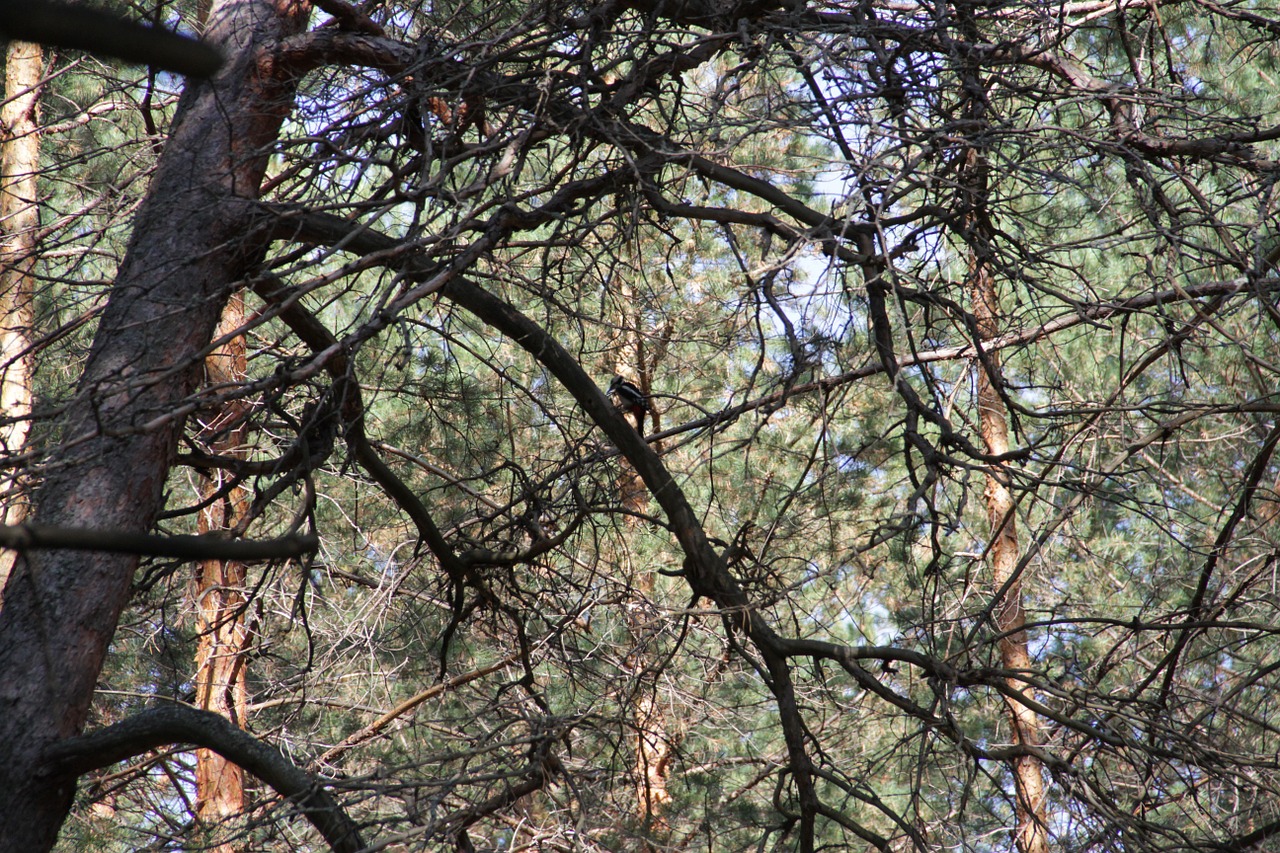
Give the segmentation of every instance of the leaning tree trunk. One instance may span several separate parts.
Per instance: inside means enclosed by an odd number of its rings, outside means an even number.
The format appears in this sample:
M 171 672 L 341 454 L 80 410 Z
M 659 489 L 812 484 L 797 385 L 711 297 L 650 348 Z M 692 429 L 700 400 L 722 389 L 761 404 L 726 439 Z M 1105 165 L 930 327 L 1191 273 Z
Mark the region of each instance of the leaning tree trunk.
M 0 223 L 0 415 L 5 419 L 0 429 L 0 455 L 13 458 L 25 449 L 31 409 L 31 341 L 33 281 L 39 218 L 37 178 L 40 148 L 37 111 L 44 64 L 41 46 L 15 40 L 8 45 L 5 68 L 4 104 L 0 108 Z M 0 522 L 9 525 L 21 523 L 27 515 L 25 484 L 20 475 L 9 469 L 10 480 L 3 484 L 3 495 L 0 499 Z M 14 552 L 0 551 L 0 590 L 14 564 Z
M 1011 675 L 1006 681 L 1014 691 L 1029 690 L 1025 677 L 1032 667 L 1025 621 L 1021 578 L 1018 573 L 1020 549 L 1015 513 L 1016 503 L 1008 484 L 1008 472 L 994 463 L 988 467 L 984 497 L 991 534 L 989 549 L 993 587 L 1001 598 L 995 603 L 994 616 L 1002 668 Z M 1016 798 L 1015 844 L 1020 853 L 1048 853 L 1044 770 L 1041 760 L 1029 752 L 1012 759 Z M 1009 452 L 1007 413 L 996 383 L 1000 376 L 999 354 L 988 352 L 986 365 L 977 365 L 977 396 L 981 432 L 986 452 L 992 456 L 1001 456 Z M 971 272 L 971 298 L 981 341 L 994 339 L 997 332 L 997 295 L 990 269 L 979 263 Z M 1014 744 L 1033 748 L 1043 743 L 1040 720 L 1031 708 L 1013 698 L 1006 699 Z
M 223 49 L 228 61 L 212 81 L 189 84 L 134 230 L 78 386 L 78 396 L 60 423 L 63 449 L 51 457 L 47 476 L 34 501 L 35 523 L 134 532 L 147 531 L 161 507 L 165 483 L 183 421 L 178 405 L 198 386 L 203 355 L 232 287 L 261 256 L 261 246 L 246 244 L 252 198 L 260 185 L 271 144 L 292 104 L 293 84 L 288 69 L 273 61 L 272 45 L 305 27 L 310 7 L 300 0 L 221 0 L 211 9 L 209 39 Z M 27 853 L 50 849 L 70 806 L 76 780 L 48 772 L 41 757 L 51 744 L 79 733 L 84 726 L 99 673 L 120 614 L 129 597 L 137 556 L 55 550 L 27 553 L 13 566 L 0 616 L 0 743 L 5 744 L 6 760 L 0 764 L 0 850 Z

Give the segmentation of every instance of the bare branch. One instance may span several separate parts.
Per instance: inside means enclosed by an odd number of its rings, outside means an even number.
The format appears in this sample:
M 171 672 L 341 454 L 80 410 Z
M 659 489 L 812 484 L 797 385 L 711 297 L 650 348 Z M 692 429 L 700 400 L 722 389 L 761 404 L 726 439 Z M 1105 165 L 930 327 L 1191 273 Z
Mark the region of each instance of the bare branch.
M 47 45 L 84 50 L 133 62 L 142 63 L 192 76 L 209 77 L 223 64 L 220 52 L 211 45 L 158 28 L 143 26 L 102 11 L 75 5 L 45 0 L 26 0 L 22 3 L 7 3 L 0 11 L 0 35 Z
M 207 535 L 184 535 L 166 536 L 149 534 L 29 524 L 0 526 L 0 547 L 21 552 L 58 549 L 84 551 L 95 551 L 188 559 L 230 559 L 246 561 L 292 558 L 315 552 L 318 547 L 318 539 L 313 535 L 293 534 L 275 539 L 254 541 L 233 540 Z
M 98 731 L 56 742 L 45 750 L 46 774 L 54 776 L 78 776 L 166 745 L 190 744 L 213 750 L 257 776 L 283 796 L 293 801 L 337 853 L 354 853 L 364 847 L 359 830 L 324 787 L 320 779 L 297 767 L 276 749 L 238 728 L 220 715 L 179 704 L 167 704 L 150 708 Z

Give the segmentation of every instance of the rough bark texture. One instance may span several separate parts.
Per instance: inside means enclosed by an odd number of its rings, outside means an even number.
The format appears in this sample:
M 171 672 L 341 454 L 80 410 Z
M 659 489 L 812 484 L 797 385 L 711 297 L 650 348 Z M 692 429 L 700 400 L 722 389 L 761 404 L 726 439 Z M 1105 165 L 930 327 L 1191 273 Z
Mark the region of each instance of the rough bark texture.
M 35 499 L 35 520 L 43 524 L 146 531 L 157 514 L 182 422 L 177 405 L 197 388 L 204 353 L 233 283 L 252 266 L 261 249 L 246 243 L 247 203 L 260 185 L 271 144 L 292 101 L 293 82 L 271 56 L 272 44 L 304 27 L 310 8 L 293 0 L 225 0 L 213 8 L 208 35 L 229 59 L 214 80 L 188 85 L 104 314 L 73 404 L 61 424 L 68 441 Z M 6 745 L 7 759 L 0 767 L 0 851 L 39 851 L 51 848 L 72 800 L 75 778 L 44 765 L 45 750 L 83 730 L 103 658 L 129 594 L 137 556 L 52 551 L 29 553 L 16 564 L 6 586 L 0 621 L 0 741 Z
M 988 471 L 984 496 L 992 537 L 989 549 L 993 586 L 1000 598 L 994 609 L 996 629 L 1002 634 L 999 645 L 1002 666 L 1006 671 L 1028 673 L 1031 668 L 1022 598 L 1021 579 L 1017 573 L 1020 551 L 1015 515 L 1016 503 L 1007 485 L 1007 475 L 994 465 Z M 1044 782 L 1042 762 L 1032 754 L 1015 758 L 1013 766 L 1017 797 L 1016 846 L 1021 853 L 1048 853 Z M 977 382 L 981 432 L 987 453 L 1001 456 L 1009 451 L 1007 418 L 1003 402 L 990 374 L 999 370 L 998 355 L 992 353 L 988 355 L 988 370 L 979 365 Z M 973 303 L 981 337 L 988 338 L 995 335 L 996 293 L 989 271 L 982 267 L 972 278 Z M 1014 699 L 1007 699 L 1007 703 L 1014 741 L 1017 745 L 1035 746 L 1042 742 L 1039 720 L 1031 709 Z M 1009 686 L 1018 691 L 1027 690 L 1025 680 L 1013 677 L 1008 679 Z
M 634 727 L 634 748 L 637 794 L 637 817 L 652 838 L 663 839 L 671 831 L 664 815 L 672 802 L 667 780 L 672 748 L 664 709 L 658 701 L 658 671 L 654 666 L 654 656 L 649 649 L 649 639 L 657 630 L 657 612 L 652 606 L 655 589 L 653 566 L 635 564 L 630 554 L 623 554 L 635 593 L 626 608 L 627 627 L 631 649 L 626 661 L 634 680 L 632 719 Z M 630 512 L 626 524 L 629 538 L 639 533 L 639 522 L 648 503 L 644 482 L 625 460 L 619 482 L 623 506 Z
M 43 52 L 39 45 L 14 40 L 8 45 L 5 69 L 4 103 L 0 108 L 0 266 L 0 417 L 5 418 L 0 428 L 0 455 L 9 456 L 20 454 L 25 447 L 31 408 L 31 358 L 29 354 L 31 340 L 33 277 L 36 254 L 36 233 L 39 223 L 37 174 L 39 167 L 38 99 L 44 69 Z M 20 476 L 4 484 L 10 490 L 0 498 L 0 522 L 6 525 L 19 524 L 26 518 L 28 507 Z M 8 578 L 15 559 L 14 551 L 1 551 L 0 556 L 0 590 Z
M 964 91 L 964 114 L 971 128 L 958 181 L 962 237 L 968 252 L 967 286 L 978 344 L 984 348 L 974 363 L 980 432 L 987 455 L 1000 458 L 1009 452 L 1008 419 L 999 352 L 986 349 L 985 342 L 996 340 L 1001 331 L 1001 313 L 996 281 L 998 232 L 990 213 L 990 166 L 984 146 L 991 115 L 987 83 L 973 60 L 966 60 L 959 69 Z M 1020 547 L 1016 522 L 1016 501 L 1009 487 L 1009 470 L 994 461 L 987 466 L 984 500 L 991 533 L 988 551 L 992 574 L 994 628 L 999 632 L 998 649 L 1005 672 L 1029 674 L 1031 665 L 1023 606 L 1022 579 L 1018 571 Z M 1044 767 L 1038 756 L 1024 752 L 1011 760 L 1016 800 L 1013 838 L 1019 853 L 1048 853 Z M 1011 697 L 1005 699 L 1014 745 L 1033 749 L 1043 742 L 1040 720 L 1031 708 Z M 972 6 L 957 6 L 961 26 L 972 39 L 979 37 Z M 1025 676 L 1011 675 L 1005 681 L 1013 691 L 1028 690 Z
M 247 658 L 249 631 L 246 622 L 246 564 L 240 561 L 212 559 L 198 562 L 193 595 L 199 641 L 196 662 L 196 707 L 222 716 L 238 727 L 244 728 L 247 702 Z M 244 807 L 244 769 L 212 749 L 201 748 L 196 751 L 196 817 L 204 823 L 217 826 L 241 814 Z M 225 482 L 231 475 L 223 469 L 211 469 L 202 489 L 201 501 L 214 498 L 199 515 L 200 534 L 234 530 L 247 513 L 249 499 L 243 489 Z M 201 426 L 210 450 L 223 457 L 245 458 L 245 404 L 235 399 L 224 404 Z M 214 387 L 242 381 L 247 373 L 244 335 L 234 335 L 207 357 L 205 368 L 207 384 Z M 238 293 L 229 300 L 215 337 L 221 338 L 234 332 L 244 323 L 244 301 Z M 234 853 L 238 846 L 225 842 L 214 849 L 220 853 Z

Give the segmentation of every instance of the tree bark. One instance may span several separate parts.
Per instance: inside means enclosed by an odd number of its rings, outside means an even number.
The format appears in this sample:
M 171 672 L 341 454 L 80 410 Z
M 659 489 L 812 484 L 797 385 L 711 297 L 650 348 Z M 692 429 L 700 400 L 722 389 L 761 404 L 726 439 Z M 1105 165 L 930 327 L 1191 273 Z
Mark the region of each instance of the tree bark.
M 249 631 L 246 621 L 246 563 L 235 560 L 210 559 L 198 562 L 193 594 L 198 637 L 195 684 L 197 708 L 219 714 L 240 729 L 245 727 Z M 215 750 L 200 747 L 196 752 L 196 817 L 204 824 L 218 826 L 242 814 L 244 807 L 244 770 Z M 231 476 L 226 470 L 210 469 L 201 491 L 202 503 L 212 498 L 199 515 L 199 533 L 204 534 L 235 530 L 248 511 L 248 497 L 242 488 L 223 482 Z M 246 405 L 234 399 L 222 405 L 202 428 L 212 451 L 222 457 L 246 458 Z M 217 388 L 243 381 L 247 373 L 246 348 L 243 334 L 234 334 L 207 358 L 205 368 L 207 384 Z M 244 303 L 240 293 L 230 298 L 215 336 L 220 339 L 239 330 L 245 319 Z M 239 847 L 228 842 L 215 846 L 216 853 L 234 853 Z
M 12 458 L 25 449 L 31 409 L 31 360 L 33 279 L 36 256 L 36 234 L 39 223 L 38 182 L 40 144 L 38 106 L 44 66 L 43 51 L 39 45 L 14 40 L 8 45 L 5 69 L 4 105 L 0 107 L 0 138 L 4 139 L 0 154 L 0 415 L 4 420 L 0 428 L 0 454 Z M 0 505 L 0 523 L 13 526 L 25 520 L 28 508 L 23 479 L 16 471 L 6 485 Z M 0 591 L 11 572 L 15 558 L 14 552 L 3 550 L 0 554 Z
M 1030 673 L 1031 665 L 1025 622 L 1021 578 L 1018 572 L 1020 546 L 1015 515 L 1017 505 L 1009 486 L 1009 473 L 1002 464 L 992 463 L 987 466 L 984 498 L 991 539 L 988 547 L 994 595 L 993 613 L 1002 668 L 1009 673 Z M 993 269 L 992 246 L 996 234 L 987 214 L 988 164 L 981 150 L 971 147 L 965 154 L 961 185 L 965 209 L 964 232 L 969 249 L 967 282 L 979 345 L 997 338 L 1000 332 L 1000 307 Z M 1016 795 L 1014 840 L 1019 853 L 1048 853 L 1044 771 L 1040 758 L 1026 753 L 1011 760 Z M 1007 409 L 1001 391 L 1002 375 L 1000 353 L 984 349 L 975 362 L 979 427 L 986 454 L 1000 458 L 1009 452 Z M 1035 747 L 1043 741 L 1040 722 L 1033 710 L 1015 699 L 1005 697 L 1014 744 Z M 1016 692 L 1026 689 L 1025 678 L 1010 674 L 1006 681 Z
M 671 797 L 668 786 L 671 746 L 665 714 L 657 699 L 658 674 L 651 665 L 653 657 L 645 651 L 646 637 L 653 631 L 651 603 L 655 592 L 654 573 L 649 566 L 636 566 L 631 552 L 624 552 L 620 563 L 635 593 L 625 609 L 631 651 L 626 662 L 635 679 L 634 705 L 631 711 L 635 732 L 634 745 L 637 809 L 640 824 L 655 838 L 664 839 L 670 830 L 664 814 L 670 805 Z M 622 315 L 620 325 L 622 338 L 615 364 L 615 373 L 632 382 L 648 395 L 650 374 L 639 330 L 639 311 L 631 284 L 624 275 L 619 284 Z M 618 482 L 619 498 L 627 514 L 624 521 L 628 542 L 635 538 L 648 503 L 648 493 L 643 480 L 626 460 L 622 458 Z M 644 419 L 625 412 L 624 416 L 639 433 Z M 657 427 L 650 418 L 650 432 Z
M 998 232 L 990 216 L 990 166 L 984 146 L 985 133 L 991 122 L 987 83 L 976 64 L 967 58 L 958 69 L 963 97 L 963 109 L 971 134 L 962 152 L 957 201 L 960 212 L 960 231 L 968 253 L 966 285 L 972 309 L 978 355 L 974 362 L 980 433 L 987 456 L 1000 458 L 1009 452 L 1007 408 L 1004 395 L 1000 352 L 986 348 L 986 342 L 999 339 L 1001 312 L 996 282 Z M 1006 683 L 1019 694 L 1026 688 L 1031 666 L 1023 605 L 1022 580 L 1018 570 L 1020 547 L 1016 518 L 1016 502 L 1010 488 L 1009 469 L 993 461 L 987 465 L 984 499 L 990 534 L 988 549 L 995 598 L 992 608 L 1002 668 L 1007 672 Z M 1044 767 L 1041 759 L 1027 751 L 1010 760 L 1016 801 L 1013 837 L 1018 853 L 1048 853 Z M 1005 701 L 1014 745 L 1035 748 L 1044 741 L 1040 720 L 1030 707 L 1007 695 Z M 980 37 L 972 7 L 966 3 L 956 6 L 962 30 L 975 41 Z
M 66 442 L 34 500 L 37 524 L 146 532 L 162 505 L 164 487 L 183 421 L 179 404 L 197 388 L 204 353 L 234 283 L 261 258 L 262 244 L 246 236 L 251 200 L 259 190 L 271 144 L 292 104 L 294 85 L 289 69 L 273 59 L 272 46 L 305 27 L 310 7 L 300 0 L 223 0 L 212 9 L 209 37 L 229 59 L 214 79 L 187 85 L 160 163 L 142 207 L 73 401 L 59 425 Z M 51 849 L 72 801 L 75 777 L 43 764 L 47 748 L 82 731 L 103 660 L 129 593 L 137 556 L 86 552 L 40 551 L 25 553 L 13 567 L 0 616 L 0 742 L 7 746 L 7 760 L 0 765 L 0 850 L 26 853 Z
M 1030 673 L 1031 665 L 1024 615 L 1021 579 L 1017 572 L 1020 549 L 1015 513 L 1016 502 L 1007 484 L 1009 474 L 994 464 L 988 466 L 984 496 L 991 537 L 989 548 L 993 587 L 1000 598 L 994 605 L 995 626 L 1001 636 L 998 642 L 1002 668 L 1011 673 Z M 1033 755 L 1021 755 L 1012 761 L 1017 799 L 1015 841 L 1019 853 L 1048 853 L 1045 793 L 1042 761 Z M 997 353 L 986 353 L 986 365 L 976 364 L 980 429 L 987 454 L 998 457 L 1009 451 L 1007 414 L 995 381 L 1000 375 L 1000 361 Z M 978 264 L 971 272 L 970 283 L 974 313 L 982 340 L 994 337 L 997 333 L 998 301 L 993 278 L 986 264 Z M 1036 746 L 1042 742 L 1041 723 L 1032 709 L 1012 698 L 1005 698 L 1015 745 Z M 1011 675 L 1006 682 L 1017 692 L 1027 689 L 1025 679 Z

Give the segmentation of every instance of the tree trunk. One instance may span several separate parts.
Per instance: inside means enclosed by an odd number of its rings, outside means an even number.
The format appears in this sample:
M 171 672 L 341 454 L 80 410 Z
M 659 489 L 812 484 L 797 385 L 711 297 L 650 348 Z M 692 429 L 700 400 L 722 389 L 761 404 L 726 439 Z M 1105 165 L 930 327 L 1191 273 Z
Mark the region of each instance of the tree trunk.
M 9 457 L 20 454 L 25 448 L 31 409 L 31 341 L 33 281 L 39 211 L 37 202 L 40 143 L 37 111 L 44 66 L 41 46 L 13 40 L 7 48 L 4 103 L 0 108 L 0 249 L 0 414 L 5 420 L 0 429 L 0 453 Z M 0 522 L 7 525 L 20 524 L 26 517 L 28 508 L 21 475 L 14 472 L 0 501 Z M 0 591 L 12 570 L 15 554 L 11 551 L 0 551 Z
M 198 562 L 193 594 L 199 640 L 196 661 L 196 707 L 222 715 L 238 728 L 244 728 L 247 702 L 247 656 L 249 636 L 245 611 L 246 564 L 240 561 L 211 559 Z M 196 750 L 196 816 L 204 825 L 219 826 L 241 814 L 244 807 L 244 770 L 213 750 L 203 748 Z M 232 531 L 248 512 L 248 497 L 243 489 L 224 482 L 231 477 L 224 469 L 211 469 L 201 491 L 202 501 L 211 500 L 198 516 L 200 534 Z M 235 399 L 222 405 L 203 427 L 210 451 L 224 457 L 245 458 L 246 405 Z M 245 338 L 239 333 L 209 355 L 205 368 L 207 384 L 216 388 L 243 381 L 247 373 Z M 229 300 L 215 336 L 219 338 L 232 333 L 244 323 L 244 301 L 239 293 Z M 217 853 L 235 853 L 237 846 L 226 842 L 214 848 Z
M 971 59 L 960 66 L 960 80 L 971 141 L 963 151 L 958 190 L 962 237 L 968 250 L 967 288 L 980 345 L 995 339 L 1000 330 L 1000 305 L 995 281 L 997 232 L 990 215 L 990 165 L 983 146 L 989 119 L 988 85 Z M 1024 615 L 1021 578 L 1018 572 L 1020 549 L 1015 515 L 1016 503 L 1009 487 L 1009 473 L 1004 464 L 988 463 L 984 498 L 990 531 L 989 553 L 994 594 L 993 614 L 1002 666 L 1006 672 L 1029 674 L 1031 665 Z M 1019 853 L 1048 853 L 1043 761 L 1026 753 L 1011 761 L 1016 796 L 1014 841 Z M 986 454 L 1000 457 L 1009 451 L 1007 410 L 1002 393 L 1003 379 L 999 352 L 987 350 L 975 364 L 980 431 Z M 1005 698 L 1014 745 L 1036 748 L 1043 740 L 1040 721 L 1030 708 L 1013 698 Z M 971 6 L 964 4 L 956 6 L 963 31 L 975 41 L 980 37 Z M 1024 676 L 1010 675 L 1005 682 L 1018 692 L 1029 689 Z
M 1029 673 L 1031 666 L 1023 606 L 1021 578 L 1017 572 L 1020 550 L 1015 514 L 1016 503 L 1008 485 L 1008 472 L 997 463 L 988 464 L 984 497 L 991 534 L 989 549 L 993 588 L 999 599 L 994 605 L 994 618 L 1002 666 L 1008 672 Z M 965 236 L 969 244 L 968 288 L 980 342 L 994 340 L 999 332 L 1000 308 L 991 261 L 993 230 L 986 211 L 989 166 L 980 150 L 969 149 L 961 182 L 966 198 Z M 1020 853 L 1048 853 L 1043 763 L 1033 755 L 1021 755 L 1012 761 L 1016 798 L 1015 844 Z M 1009 451 L 1007 412 L 1000 392 L 1001 368 L 999 352 L 989 351 L 975 364 L 980 430 L 986 454 L 999 457 Z M 1032 709 L 1012 698 L 1005 699 L 1015 745 L 1035 747 L 1042 742 L 1041 724 Z M 1025 679 L 1013 675 L 1006 680 L 1015 691 L 1027 689 Z
M 999 646 L 1002 667 L 1009 672 L 1029 673 L 1031 666 L 1022 600 L 1021 578 L 1017 575 L 1020 547 L 1015 516 L 1016 503 L 1007 484 L 1008 474 L 995 464 L 988 466 L 984 495 L 992 539 L 989 547 L 993 589 L 1004 592 L 994 609 L 995 626 L 1001 635 Z M 1032 755 L 1019 756 L 1013 763 L 1017 799 L 1015 841 L 1019 853 L 1048 853 L 1044 782 L 1042 762 Z M 977 393 L 980 416 L 980 429 L 987 454 L 1002 455 L 1009 451 L 1006 409 L 991 374 L 999 377 L 1000 364 L 997 352 L 987 353 L 987 366 L 977 365 Z M 998 302 L 990 267 L 980 263 L 970 273 L 971 298 L 981 340 L 992 340 L 997 333 Z M 1015 745 L 1036 746 L 1042 742 L 1041 725 L 1033 710 L 1013 699 L 1006 700 Z M 1017 691 L 1027 690 L 1025 680 L 1011 676 L 1006 682 Z
M 259 260 L 263 248 L 246 240 L 251 200 L 260 186 L 271 144 L 292 104 L 293 81 L 271 55 L 272 44 L 304 28 L 310 7 L 296 0 L 223 0 L 214 6 L 209 34 L 228 59 L 213 80 L 188 84 L 103 316 L 74 400 L 60 424 L 66 443 L 35 498 L 34 520 L 43 524 L 138 532 L 147 531 L 162 505 L 164 487 L 182 425 L 179 404 L 197 388 L 203 356 L 233 283 Z M 138 557 L 101 553 L 35 550 L 19 558 L 7 583 L 0 619 L 0 740 L 8 752 L 0 770 L 0 851 L 48 851 L 70 807 L 75 780 L 49 771 L 41 758 L 49 746 L 83 730 L 103 660 L 129 593 Z
M 635 730 L 634 746 L 638 817 L 642 826 L 653 836 L 661 839 L 670 831 L 664 815 L 671 799 L 668 787 L 668 771 L 671 748 L 665 715 L 657 699 L 657 673 L 651 669 L 651 656 L 644 653 L 645 638 L 653 629 L 651 603 L 655 592 L 654 571 L 642 565 L 637 572 L 628 555 L 624 555 L 635 596 L 625 609 L 631 651 L 626 662 L 635 679 L 636 686 L 632 720 Z M 638 310 L 630 282 L 623 280 L 620 285 L 623 318 L 620 324 L 622 339 L 615 365 L 615 373 L 639 386 L 648 395 L 649 373 L 639 329 Z M 624 459 L 618 482 L 620 501 L 627 511 L 625 522 L 629 540 L 635 535 L 648 504 L 648 492 L 641 477 Z M 640 432 L 643 415 L 638 419 L 628 412 L 627 420 Z M 653 431 L 656 425 L 650 412 L 649 429 Z

